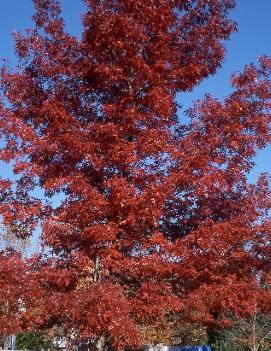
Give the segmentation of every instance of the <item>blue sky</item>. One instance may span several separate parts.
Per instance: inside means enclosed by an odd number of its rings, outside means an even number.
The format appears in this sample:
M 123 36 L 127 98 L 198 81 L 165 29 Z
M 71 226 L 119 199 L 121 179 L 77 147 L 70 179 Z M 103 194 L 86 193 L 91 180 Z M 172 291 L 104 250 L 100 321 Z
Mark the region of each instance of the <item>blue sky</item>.
M 189 107 L 193 100 L 202 97 L 205 93 L 209 92 L 218 97 L 222 98 L 227 95 L 230 90 L 230 75 L 234 72 L 242 70 L 246 63 L 256 62 L 258 56 L 264 54 L 271 55 L 271 23 L 270 19 L 271 7 L 271 0 L 257 0 L 257 2 L 250 0 L 237 0 L 237 8 L 232 12 L 231 17 L 238 22 L 239 32 L 234 34 L 231 39 L 227 44 L 228 52 L 223 66 L 216 75 L 210 78 L 198 87 L 192 93 L 179 95 L 178 99 L 185 107 Z M 20 30 L 32 26 L 31 16 L 33 12 L 32 0 L 1 0 L 0 27 L 0 57 L 9 59 L 12 64 L 16 63 L 13 51 L 13 44 L 11 34 L 14 30 Z M 77 36 L 80 32 L 80 14 L 84 9 L 82 2 L 79 0 L 63 0 L 64 11 L 68 30 Z M 264 171 L 270 171 L 270 166 L 269 155 L 271 151 L 271 147 L 258 153 L 256 160 L 256 166 L 250 176 L 251 181 L 255 181 L 258 173 Z M 11 175 L 10 168 L 9 168 L 0 163 L 0 176 Z

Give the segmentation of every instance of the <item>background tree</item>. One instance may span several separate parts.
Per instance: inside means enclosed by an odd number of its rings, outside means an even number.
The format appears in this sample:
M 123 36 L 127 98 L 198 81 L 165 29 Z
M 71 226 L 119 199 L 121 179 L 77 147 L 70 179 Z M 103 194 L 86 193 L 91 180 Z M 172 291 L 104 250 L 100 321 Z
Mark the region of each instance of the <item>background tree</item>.
M 24 280 L 26 269 L 25 263 L 21 259 L 16 253 L 12 253 L 4 254 L 0 252 L 0 334 L 2 341 L 9 335 L 17 334 L 15 333 L 21 330 L 21 317 L 24 310 L 23 298 L 24 284 Z
M 16 235 L 15 230 L 2 226 L 0 229 L 0 344 L 4 346 L 4 343 L 7 336 L 12 335 L 20 330 L 21 323 L 21 315 L 24 309 L 23 298 L 24 276 L 25 278 L 26 267 L 25 263 L 21 257 L 22 253 L 24 252 L 27 245 L 27 239 L 18 238 Z
M 174 321 L 169 319 L 165 320 L 160 320 L 160 323 L 155 326 L 156 327 L 148 325 L 142 328 L 142 344 L 150 346 L 159 344 L 170 345 L 181 345 L 185 346 L 190 345 L 204 345 L 208 344 L 208 337 L 206 327 L 199 325 L 182 321 L 180 323 L 180 317 Z
M 15 251 L 21 254 L 24 254 L 29 246 L 29 238 L 27 237 L 18 236 L 18 232 L 16 230 L 16 226 L 15 228 L 11 227 L 0 226 L 0 247 L 1 251 Z
M 236 320 L 233 326 L 230 330 L 224 332 L 222 338 L 222 339 L 227 341 L 229 345 L 246 350 L 256 351 L 261 350 L 269 350 L 271 346 L 271 321 L 269 317 L 263 314 L 255 314 L 248 318 L 240 320 Z
M 163 321 L 176 316 L 181 320 L 192 323 L 204 323 L 210 336 L 217 324 L 226 325 L 229 311 L 239 316 L 251 313 L 251 304 L 261 292 L 260 279 L 267 281 L 270 273 L 270 228 L 269 224 L 270 190 L 268 176 L 262 176 L 255 187 L 247 182 L 246 175 L 253 165 L 252 159 L 257 149 L 265 146 L 270 141 L 270 59 L 264 56 L 257 66 L 250 65 L 241 73 L 233 77 L 233 93 L 222 102 L 208 95 L 188 112 L 189 123 L 184 125 L 177 115 L 176 93 L 189 91 L 220 66 L 225 53 L 224 42 L 237 27 L 227 17 L 235 2 L 231 0 L 153 1 L 85 0 L 86 12 L 83 18 L 81 38 L 76 38 L 66 33 L 59 0 L 35 0 L 35 27 L 24 34 L 15 33 L 16 52 L 20 60 L 18 69 L 13 71 L 7 67 L 2 68 L 1 79 L 2 95 L 0 127 L 5 143 L 1 150 L 1 159 L 6 162 L 12 161 L 18 178 L 13 187 L 8 180 L 1 180 L 1 212 L 5 225 L 15 226 L 22 235 L 31 234 L 40 224 L 43 251 L 29 260 L 24 295 L 25 312 L 22 317 L 22 324 L 37 328 L 60 325 L 66 335 L 72 335 L 74 340 L 88 337 L 99 349 L 108 343 L 116 348 L 140 342 L 142 327 L 156 328 Z M 64 198 L 56 207 L 49 199 L 60 192 Z M 32 191 L 38 187 L 44 190 L 45 198 L 36 198 Z M 264 307 L 269 308 L 268 303 L 261 300 Z

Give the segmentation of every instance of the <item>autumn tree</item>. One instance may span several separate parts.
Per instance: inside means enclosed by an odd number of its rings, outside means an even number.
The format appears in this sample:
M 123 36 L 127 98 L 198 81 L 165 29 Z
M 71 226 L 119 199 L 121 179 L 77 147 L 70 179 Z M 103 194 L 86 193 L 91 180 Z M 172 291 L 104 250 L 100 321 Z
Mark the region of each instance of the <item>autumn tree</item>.
M 234 91 L 222 102 L 208 95 L 188 111 L 189 124 L 178 117 L 177 92 L 188 92 L 220 67 L 225 53 L 224 42 L 237 27 L 228 17 L 229 10 L 234 7 L 234 0 L 147 1 L 143 0 L 85 0 L 86 12 L 83 16 L 81 38 L 66 33 L 59 0 L 35 0 L 34 29 L 14 34 L 19 65 L 15 71 L 4 65 L 1 72 L 2 101 L 0 108 L 0 130 L 5 143 L 1 150 L 1 160 L 13 163 L 17 179 L 13 185 L 8 179 L 1 179 L 1 214 L 6 225 L 16 227 L 18 236 L 32 235 L 37 227 L 41 228 L 42 252 L 28 260 L 22 324 L 32 328 L 59 325 L 70 338 L 70 344 L 87 337 L 99 349 L 140 343 L 142 328 L 156 328 L 170 321 L 205 324 L 210 335 L 217 324 L 226 325 L 229 311 L 241 317 L 250 312 L 251 301 L 261 295 L 261 282 L 270 280 L 270 228 L 269 224 L 270 190 L 268 176 L 262 175 L 256 185 L 249 184 L 245 176 L 253 166 L 253 158 L 257 150 L 266 146 L 270 138 L 270 59 L 264 56 L 257 65 L 251 65 L 232 78 Z M 270 299 L 261 299 L 262 308 L 270 309 Z M 38 198 L 34 193 L 37 188 L 44 190 L 44 197 Z M 61 204 L 54 204 L 54 195 L 61 193 Z

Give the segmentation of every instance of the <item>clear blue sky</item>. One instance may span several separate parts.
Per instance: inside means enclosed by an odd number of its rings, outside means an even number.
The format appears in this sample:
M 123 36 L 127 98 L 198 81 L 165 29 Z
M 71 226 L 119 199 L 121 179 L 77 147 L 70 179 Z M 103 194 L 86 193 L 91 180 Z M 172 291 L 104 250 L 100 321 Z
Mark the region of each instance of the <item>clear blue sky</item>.
M 223 66 L 215 76 L 209 79 L 189 94 L 181 94 L 178 99 L 186 107 L 190 106 L 192 101 L 201 97 L 208 92 L 222 98 L 230 91 L 230 77 L 231 73 L 242 69 L 246 63 L 256 62 L 257 57 L 263 54 L 271 55 L 271 22 L 270 18 L 271 10 L 271 0 L 237 0 L 237 8 L 232 12 L 231 17 L 238 22 L 239 29 L 238 33 L 233 35 L 230 42 L 227 44 L 228 52 Z M 0 25 L 0 57 L 8 58 L 14 65 L 15 59 L 13 52 L 13 44 L 11 34 L 13 30 L 20 30 L 32 26 L 31 21 L 31 16 L 33 12 L 32 0 L 1 0 Z M 84 9 L 82 2 L 79 0 L 63 0 L 64 10 L 68 30 L 77 36 L 80 32 L 80 14 Z M 256 178 L 257 174 L 262 171 L 270 171 L 270 166 L 269 155 L 271 152 L 271 147 L 259 153 L 256 159 L 256 166 L 250 177 L 253 182 Z M 0 163 L 0 177 L 11 173 L 9 168 Z

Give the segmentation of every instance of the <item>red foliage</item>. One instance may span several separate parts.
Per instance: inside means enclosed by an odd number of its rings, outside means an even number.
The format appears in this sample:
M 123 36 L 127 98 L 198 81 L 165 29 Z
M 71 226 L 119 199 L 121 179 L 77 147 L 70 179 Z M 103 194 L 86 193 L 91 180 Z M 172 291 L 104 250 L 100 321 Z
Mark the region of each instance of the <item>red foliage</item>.
M 1 308 L 0 320 L 1 332 L 0 337 L 13 334 L 20 331 L 21 325 L 21 316 L 24 311 L 23 295 L 24 293 L 24 286 L 26 267 L 18 255 L 9 253 L 5 255 L 2 253 L 0 253 L 0 310 Z
M 139 342 L 139 326 L 150 324 L 154 326 L 168 316 L 174 315 L 181 319 L 203 322 L 212 327 L 218 320 L 225 324 L 228 312 L 242 315 L 249 313 L 256 299 L 268 310 L 267 300 L 260 299 L 264 284 L 270 284 L 270 227 L 269 223 L 270 191 L 268 176 L 261 176 L 257 185 L 250 185 L 245 176 L 252 167 L 256 149 L 265 147 L 270 139 L 270 58 L 263 57 L 258 66 L 247 66 L 244 72 L 232 78 L 234 92 L 222 103 L 209 95 L 189 110 L 190 124 L 184 124 L 177 117 L 176 93 L 189 91 L 220 67 L 225 51 L 223 43 L 235 29 L 235 24 L 227 19 L 228 11 L 235 5 L 233 0 L 148 1 L 144 0 L 86 0 L 87 11 L 83 18 L 82 37 L 78 39 L 66 33 L 59 3 L 55 0 L 36 0 L 35 28 L 24 35 L 15 33 L 16 51 L 22 63 L 15 73 L 3 66 L 1 80 L 4 97 L 1 106 L 0 128 L 6 143 L 1 152 L 2 161 L 14 161 L 14 171 L 19 175 L 15 190 L 6 180 L 1 182 L 1 212 L 6 223 L 22 229 L 18 234 L 32 233 L 37 225 L 41 226 L 44 252 L 30 260 L 27 288 L 24 293 L 26 309 L 22 319 L 26 326 L 37 327 L 59 324 L 75 338 L 106 336 L 115 347 Z M 37 186 L 44 190 L 46 199 L 38 199 L 31 195 Z M 50 203 L 50 198 L 59 193 L 63 194 L 60 205 Z

